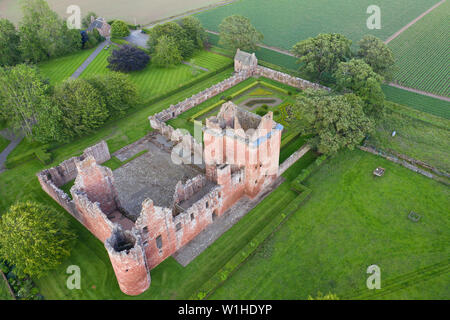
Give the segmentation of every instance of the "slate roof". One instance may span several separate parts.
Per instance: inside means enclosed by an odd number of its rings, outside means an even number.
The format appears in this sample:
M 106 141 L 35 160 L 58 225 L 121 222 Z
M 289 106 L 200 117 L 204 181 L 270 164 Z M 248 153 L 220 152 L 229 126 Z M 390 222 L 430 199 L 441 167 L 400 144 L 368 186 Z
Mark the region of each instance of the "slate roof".
M 247 65 L 251 65 L 252 57 L 253 57 L 252 54 L 242 51 L 239 49 L 238 49 L 235 56 L 235 60 L 240 61 L 242 64 Z

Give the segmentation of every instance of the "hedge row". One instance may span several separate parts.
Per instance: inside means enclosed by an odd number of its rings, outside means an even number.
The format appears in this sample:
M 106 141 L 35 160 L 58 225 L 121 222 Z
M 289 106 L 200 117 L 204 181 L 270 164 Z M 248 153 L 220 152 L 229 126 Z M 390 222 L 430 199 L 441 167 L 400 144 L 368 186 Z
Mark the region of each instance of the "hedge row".
M 188 298 L 194 300 L 202 300 L 210 295 L 232 275 L 245 261 L 250 255 L 254 253 L 257 248 L 284 223 L 291 214 L 298 210 L 301 205 L 308 199 L 311 194 L 311 189 L 299 183 L 298 181 L 302 180 L 297 177 L 291 184 L 292 189 L 300 194 L 297 197 L 289 203 L 290 210 L 287 214 L 281 213 L 272 219 L 251 241 L 238 252 L 220 269 L 207 281 Z M 306 169 L 312 167 L 317 168 L 326 158 L 326 156 L 321 156 Z
M 12 157 L 8 157 L 5 163 L 5 167 L 8 169 L 11 169 L 26 162 L 37 159 L 44 165 L 48 164 L 52 161 L 52 157 L 50 151 L 48 153 L 49 145 L 43 145 L 43 146 L 36 148 L 17 156 Z
M 302 192 L 305 188 L 302 184 L 302 182 L 312 174 L 327 158 L 327 155 L 321 155 L 309 166 L 301 171 L 299 175 L 291 182 L 291 188 L 298 192 Z
M 226 102 L 226 100 L 222 99 L 221 100 L 208 107 L 203 109 L 195 114 L 189 118 L 189 121 L 193 121 L 200 116 L 212 110 L 216 107 Z M 226 98 L 233 98 L 244 92 L 257 85 L 258 83 L 259 82 L 255 82 L 243 88 L 232 94 L 231 93 L 229 97 Z

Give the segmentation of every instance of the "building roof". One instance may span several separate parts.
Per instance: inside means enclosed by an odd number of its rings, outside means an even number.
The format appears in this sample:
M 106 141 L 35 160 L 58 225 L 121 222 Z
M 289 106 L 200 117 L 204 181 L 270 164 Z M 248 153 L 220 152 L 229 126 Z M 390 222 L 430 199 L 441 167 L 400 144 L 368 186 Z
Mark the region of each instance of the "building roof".
M 89 32 L 93 30 L 94 28 L 96 29 L 100 29 L 102 28 L 104 23 L 107 22 L 102 18 L 100 17 L 96 19 L 90 24 L 88 29 L 86 30 Z
M 253 54 L 248 53 L 239 49 L 237 49 L 236 54 L 234 59 L 241 62 L 242 64 L 250 66 L 252 61 L 255 57 L 255 55 Z

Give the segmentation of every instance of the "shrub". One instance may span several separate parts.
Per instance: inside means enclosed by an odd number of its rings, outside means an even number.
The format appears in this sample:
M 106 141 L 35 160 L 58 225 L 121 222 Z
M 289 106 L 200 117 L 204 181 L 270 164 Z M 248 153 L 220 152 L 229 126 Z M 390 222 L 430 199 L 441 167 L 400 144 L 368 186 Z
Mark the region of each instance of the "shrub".
M 261 116 L 263 116 L 268 112 L 263 110 L 259 110 L 255 113 Z
M 275 115 L 279 115 L 280 113 L 280 111 L 278 110 L 276 110 L 272 113 Z
M 262 104 L 262 109 L 267 110 L 268 110 L 269 106 L 268 108 L 268 105 L 264 104 L 263 106 Z
M 113 71 L 128 72 L 144 69 L 147 65 L 150 60 L 149 55 L 143 50 L 131 45 L 123 45 L 121 48 L 115 49 L 112 53 L 108 58 L 109 65 L 107 67 Z
M 128 26 L 124 21 L 120 20 L 115 20 L 111 25 L 111 36 L 113 37 L 117 37 L 121 38 L 122 37 L 127 37 L 130 33 Z

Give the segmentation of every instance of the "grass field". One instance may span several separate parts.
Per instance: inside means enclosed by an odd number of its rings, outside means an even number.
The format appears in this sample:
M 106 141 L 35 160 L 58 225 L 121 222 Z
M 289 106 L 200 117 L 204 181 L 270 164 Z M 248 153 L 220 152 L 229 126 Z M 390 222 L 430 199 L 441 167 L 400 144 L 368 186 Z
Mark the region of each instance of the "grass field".
M 0 134 L 0 152 L 1 152 L 9 145 L 10 141 L 6 139 L 2 136 Z
M 13 298 L 10 293 L 7 287 L 7 283 L 6 282 L 3 278 L 4 277 L 0 277 L 0 300 L 13 300 Z
M 154 66 L 150 63 L 145 69 L 130 73 L 130 78 L 136 83 L 140 96 L 144 102 L 150 99 L 173 90 L 189 82 L 205 73 L 205 71 L 198 70 L 196 74 L 193 73 L 192 67 L 182 64 L 168 68 L 162 68 Z M 210 71 L 214 71 L 228 64 L 232 63 L 231 59 L 220 55 L 205 51 L 200 51 L 192 57 L 196 65 L 206 68 Z M 112 47 L 108 50 L 103 50 L 87 68 L 83 72 L 80 76 L 80 78 L 96 74 L 104 74 L 111 71 L 107 68 L 108 63 L 107 59 L 112 51 Z
M 371 299 L 448 299 L 450 295 L 448 284 L 449 268 L 449 231 L 448 208 L 450 204 L 450 191 L 447 187 L 390 162 L 359 150 L 343 152 L 323 166 L 305 182 L 313 191 L 310 199 L 270 238 L 212 295 L 211 299 L 306 299 L 309 295 L 316 296 L 318 291 L 336 293 L 340 298 Z M 366 287 L 366 268 L 374 263 L 381 268 L 381 290 L 368 291 Z M 388 169 L 381 179 L 373 178 L 372 171 L 377 165 Z M 406 218 L 411 209 L 422 215 L 421 221 L 415 223 Z
M 38 67 L 43 77 L 49 79 L 51 84 L 56 84 L 70 77 L 76 70 L 89 56 L 96 48 L 89 48 L 91 49 L 81 50 L 72 54 L 46 61 L 38 64 Z
M 380 121 L 374 133 L 370 135 L 368 143 L 384 150 L 390 149 L 408 156 L 425 162 L 433 166 L 450 173 L 450 121 L 397 105 L 393 104 L 389 104 L 384 119 Z M 391 137 L 394 130 L 396 131 L 395 137 Z
M 225 17 L 235 14 L 240 14 L 249 18 L 254 26 L 264 34 L 264 44 L 289 49 L 300 40 L 315 36 L 320 33 L 327 33 L 331 32 L 342 33 L 355 42 L 359 40 L 366 34 L 372 34 L 384 40 L 415 18 L 435 4 L 439 0 L 400 0 L 394 1 L 380 0 L 375 3 L 369 0 L 336 1 L 322 0 L 311 1 L 307 0 L 280 0 L 276 1 L 264 0 L 241 0 L 229 5 L 201 13 L 197 15 L 207 30 L 218 31 L 218 26 Z M 366 12 L 367 8 L 374 3 L 381 8 L 382 26 L 380 30 L 369 30 L 366 25 L 366 21 L 369 16 Z
M 420 20 L 391 42 L 388 44 L 395 54 L 398 70 L 395 75 L 395 78 L 401 85 L 444 96 L 450 96 L 450 66 L 449 53 L 448 49 L 450 44 L 449 38 L 448 23 L 450 8 L 450 2 L 446 1 L 441 5 Z
M 424 112 L 450 120 L 450 102 L 445 101 L 408 91 L 387 85 L 383 85 L 382 88 L 384 93 L 387 100 L 410 107 L 420 111 Z
M 131 6 L 128 1 L 114 0 L 98 0 L 94 1 L 84 0 L 47 0 L 51 8 L 55 11 L 62 17 L 68 17 L 66 10 L 69 5 L 76 5 L 80 6 L 83 17 L 87 12 L 92 11 L 107 19 L 114 19 L 118 18 L 134 24 L 136 18 L 136 23 L 141 24 L 145 24 L 192 10 L 215 4 L 222 2 L 221 0 L 155 0 L 150 1 L 142 0 L 134 0 Z M 0 0 L 0 17 L 6 17 L 15 22 L 19 22 L 21 15 L 19 0 Z

